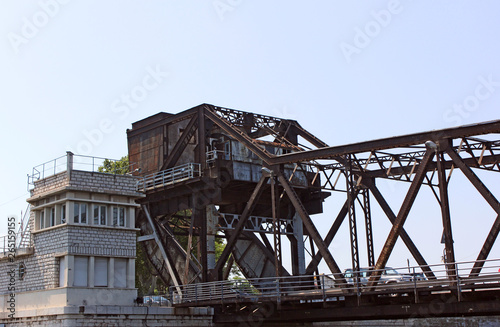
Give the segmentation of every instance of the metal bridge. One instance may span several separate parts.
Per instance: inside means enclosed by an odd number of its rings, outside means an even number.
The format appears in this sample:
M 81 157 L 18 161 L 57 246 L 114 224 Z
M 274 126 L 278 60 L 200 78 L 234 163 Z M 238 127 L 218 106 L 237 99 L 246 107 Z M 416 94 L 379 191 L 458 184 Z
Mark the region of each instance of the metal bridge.
M 352 319 L 366 315 L 372 319 L 386 317 L 423 316 L 422 307 L 439 299 L 444 306 L 441 315 L 500 314 L 498 303 L 498 286 L 498 261 L 488 259 L 500 229 L 500 203 L 482 180 L 478 170 L 489 172 L 488 180 L 495 179 L 500 168 L 500 121 L 496 121 L 331 147 L 306 130 L 296 121 L 203 104 L 175 115 L 161 113 L 136 122 L 128 132 L 129 160 L 137 168 L 133 173 L 140 177 L 137 188 L 145 193 L 137 219 L 142 235 L 140 239 L 151 263 L 166 284 L 171 285 L 176 306 L 209 304 L 223 310 L 233 310 L 234 315 L 244 311 L 234 303 L 248 302 L 255 306 L 273 303 L 273 314 L 267 315 L 269 320 L 283 321 L 294 316 L 294 312 L 314 312 L 318 320 L 335 319 L 327 312 L 336 312 L 338 318 Z M 452 178 L 458 174 L 463 175 L 494 212 L 489 226 L 485 226 L 486 236 L 474 262 L 456 263 L 448 192 Z M 430 188 L 441 210 L 433 214 L 443 225 L 444 265 L 430 266 L 403 226 L 423 185 Z M 398 238 L 402 240 L 417 264 L 409 281 L 387 286 L 383 275 Z M 349 227 L 351 266 L 356 282 L 351 283 L 341 269 L 329 248 L 346 219 Z M 323 238 L 310 216 L 323 212 L 323 203 L 330 197 L 343 198 L 344 204 Z M 373 204 L 379 206 L 392 226 L 379 255 L 375 254 L 372 215 Z M 408 183 L 409 187 L 400 206 L 393 207 L 375 182 L 381 179 Z M 227 278 L 234 263 L 242 271 L 249 289 L 242 289 Z M 360 246 L 365 248 L 370 274 L 361 283 Z M 224 237 L 226 245 L 220 257 L 215 255 L 215 241 Z M 319 264 L 323 260 L 329 270 L 325 275 L 319 274 Z M 284 254 L 291 256 L 291 269 L 283 266 Z M 291 253 L 283 253 L 283 242 L 287 242 Z M 359 227 L 364 229 L 365 237 L 360 238 Z
M 368 319 L 393 318 L 411 318 L 425 315 L 429 316 L 478 315 L 489 315 L 498 313 L 498 293 L 500 289 L 500 260 L 489 260 L 484 262 L 483 273 L 477 276 L 469 277 L 470 270 L 475 262 L 461 262 L 455 264 L 457 274 L 450 280 L 445 264 L 428 266 L 436 274 L 436 278 L 430 279 L 423 277 L 421 267 L 413 267 L 391 268 L 392 271 L 409 271 L 398 281 L 389 278 L 374 288 L 369 287 L 364 279 L 354 277 L 361 276 L 361 272 L 353 272 L 352 277 L 344 284 L 338 283 L 336 274 L 330 274 L 230 280 L 184 285 L 181 293 L 174 290 L 169 295 L 176 307 L 194 306 L 211 306 L 220 309 L 215 321 L 220 325 L 225 323 L 233 325 L 263 307 L 267 308 L 264 319 L 268 321 L 283 322 Z M 461 312 L 460 308 L 468 308 Z M 381 316 L 381 310 L 386 314 Z

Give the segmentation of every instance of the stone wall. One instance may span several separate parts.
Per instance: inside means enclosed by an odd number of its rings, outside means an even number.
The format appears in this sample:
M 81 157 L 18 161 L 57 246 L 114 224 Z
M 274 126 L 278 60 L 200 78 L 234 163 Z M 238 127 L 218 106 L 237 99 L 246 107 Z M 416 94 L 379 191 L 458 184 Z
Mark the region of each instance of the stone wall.
M 66 307 L 41 310 L 37 310 L 36 315 L 24 315 L 21 313 L 16 319 L 0 318 L 0 327 L 3 322 L 10 327 L 32 326 L 43 327 L 93 327 L 97 326 L 118 327 L 141 327 L 145 326 L 152 327 L 168 326 L 179 327 L 190 327 L 213 326 L 212 320 L 213 316 L 213 309 L 209 308 L 193 308 L 177 309 L 164 307 L 130 306 L 84 306 L 80 307 Z
M 69 181 L 68 177 L 67 172 L 62 172 L 40 180 L 34 181 L 34 188 L 31 192 L 31 196 L 39 196 L 45 194 L 49 192 L 53 192 L 56 190 L 63 189 L 69 185 Z
M 61 241 L 68 245 L 68 254 L 75 255 L 90 255 L 134 258 L 136 254 L 136 230 L 116 229 L 104 227 L 90 226 L 74 226 L 68 225 L 64 227 L 69 231 L 62 236 Z
M 41 197 L 45 195 L 67 189 L 72 190 L 85 191 L 99 193 L 116 194 L 141 197 L 144 196 L 140 193 L 136 192 L 136 186 L 137 178 L 129 175 L 120 175 L 105 173 L 72 170 L 69 174 L 65 171 L 34 182 L 34 188 L 31 192 L 31 197 Z
M 26 274 L 24 280 L 16 280 L 16 292 L 31 291 L 58 287 L 59 279 L 59 260 L 54 255 L 80 255 L 134 258 L 136 254 L 136 230 L 116 229 L 102 227 L 62 225 L 32 234 L 35 245 L 34 254 L 21 257 L 15 261 L 16 268 L 22 261 L 26 267 Z M 6 261 L 0 264 L 0 294 L 6 293 L 9 277 L 7 273 L 10 269 Z
M 71 173 L 71 178 L 68 187 L 70 189 L 99 193 L 116 194 L 143 197 L 141 193 L 136 192 L 136 177 L 125 175 L 117 175 L 105 173 L 80 171 L 74 170 Z

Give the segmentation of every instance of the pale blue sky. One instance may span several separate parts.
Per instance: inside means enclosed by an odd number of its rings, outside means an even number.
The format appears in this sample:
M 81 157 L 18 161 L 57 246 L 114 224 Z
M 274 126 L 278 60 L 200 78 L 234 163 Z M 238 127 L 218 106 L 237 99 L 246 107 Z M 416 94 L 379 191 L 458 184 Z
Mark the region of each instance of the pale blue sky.
M 6 217 L 25 209 L 26 176 L 33 166 L 64 154 L 69 148 L 77 153 L 116 158 L 127 154 L 125 130 L 135 121 L 161 111 L 176 113 L 204 102 L 232 108 L 295 119 L 325 142 L 334 145 L 497 119 L 500 100 L 500 47 L 498 40 L 500 5 L 499 1 L 326 1 L 199 0 L 131 1 L 56 1 L 0 0 L 0 78 L 2 170 L 0 200 L 0 235 L 6 232 Z M 467 199 L 456 193 L 451 202 L 458 205 L 453 214 L 458 259 L 473 260 L 493 220 L 493 213 L 481 200 L 474 202 L 483 207 L 482 211 L 471 205 L 460 207 Z M 413 211 L 408 221 L 408 230 L 430 264 L 439 262 L 442 249 L 439 211 L 434 200 L 424 194 L 418 201 L 430 201 Z M 350 262 L 347 237 L 334 242 L 334 255 L 344 269 Z M 327 204 L 327 214 L 316 218 L 322 232 L 326 232 L 342 196 L 334 193 L 335 200 Z M 376 216 L 377 254 L 388 230 L 387 218 Z M 383 189 L 394 197 L 394 211 L 398 210 L 400 193 L 408 186 L 392 186 L 387 183 Z M 145 82 L 149 89 L 145 94 L 135 94 L 135 102 L 128 104 L 122 100 Z M 408 254 L 398 246 L 392 265 L 404 265 Z M 500 257 L 500 248 L 496 245 L 491 257 Z M 426 219 L 432 220 L 430 230 L 423 225 Z M 476 90 L 486 83 L 478 98 Z

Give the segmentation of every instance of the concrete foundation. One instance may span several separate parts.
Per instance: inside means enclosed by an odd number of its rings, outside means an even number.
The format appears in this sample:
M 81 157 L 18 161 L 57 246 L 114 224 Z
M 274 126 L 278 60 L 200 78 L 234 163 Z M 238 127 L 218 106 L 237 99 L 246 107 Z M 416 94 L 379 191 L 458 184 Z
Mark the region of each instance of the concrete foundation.
M 7 313 L 0 313 L 0 327 L 28 326 L 53 327 L 93 327 L 97 326 L 118 327 L 142 327 L 146 326 L 150 327 L 169 326 L 189 327 L 212 326 L 213 309 L 209 308 L 189 308 L 177 309 L 169 307 L 126 306 L 68 306 L 62 307 L 22 311 L 16 312 L 16 317 L 12 319 L 7 317 Z
M 364 327 L 397 327 L 401 326 L 408 327 L 495 327 L 500 326 L 500 316 L 475 316 L 473 317 L 440 317 L 412 319 L 385 320 L 353 321 L 324 322 L 307 325 L 313 327 L 329 327 L 340 326 L 345 327 L 349 326 Z

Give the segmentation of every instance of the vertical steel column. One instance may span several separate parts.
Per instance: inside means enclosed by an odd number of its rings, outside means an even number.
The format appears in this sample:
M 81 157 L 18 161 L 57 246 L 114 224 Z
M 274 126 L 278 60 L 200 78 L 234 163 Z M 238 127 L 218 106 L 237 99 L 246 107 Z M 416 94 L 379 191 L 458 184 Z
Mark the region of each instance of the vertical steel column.
M 355 206 L 354 195 L 355 197 L 355 181 L 354 177 L 352 173 L 352 167 L 351 156 L 347 155 L 346 165 L 345 169 L 346 181 L 347 198 L 349 205 L 350 203 L 348 212 L 349 216 L 349 226 L 350 234 L 351 250 L 352 268 L 354 272 L 358 272 L 360 267 L 359 262 L 358 242 L 357 233 Z
M 215 251 L 215 238 L 217 231 L 217 227 L 218 220 L 217 211 L 214 204 L 206 206 L 207 233 L 207 266 L 209 271 L 214 270 L 216 262 Z
M 184 284 L 188 284 L 189 280 L 188 281 L 189 272 L 189 268 L 191 255 L 192 241 L 194 225 L 194 217 L 192 214 L 191 218 L 189 230 L 188 235 L 188 240 L 186 252 L 185 270 L 184 273 Z
M 445 162 L 443 152 L 439 152 L 441 153 L 437 153 L 437 162 L 438 174 L 440 197 L 440 205 L 441 209 L 444 233 L 445 243 L 445 259 L 447 274 L 449 279 L 456 282 L 457 274 L 455 264 L 455 259 L 452 232 L 449 203 L 448 192 L 448 183 L 446 175 L 446 170 L 444 166 Z
M 206 166 L 206 154 L 207 150 L 206 147 L 206 142 L 205 113 L 205 108 L 201 107 L 198 110 L 198 144 L 199 158 L 201 166 L 201 171 L 203 171 Z
M 208 271 L 208 266 L 207 231 L 206 207 L 197 208 L 195 207 L 193 211 L 195 222 L 199 224 L 200 228 L 199 229 L 199 240 L 200 260 L 202 267 L 201 266 L 202 276 L 202 282 L 209 282 Z
M 275 183 L 276 185 L 275 177 L 273 172 L 271 172 L 270 185 L 271 183 L 271 194 L 272 208 L 273 228 L 274 252 L 276 277 L 281 277 L 282 273 L 281 269 L 282 265 L 281 264 L 282 260 L 281 245 L 281 239 L 280 226 L 279 219 L 277 215 L 276 200 L 277 199 L 276 194 L 276 188 Z
M 369 194 L 369 189 L 363 188 L 361 192 L 363 200 L 363 207 L 365 222 L 366 238 L 367 246 L 368 266 L 371 267 L 375 265 L 375 259 L 373 239 L 372 221 L 371 216 L 371 212 Z
M 301 218 L 296 212 L 293 217 L 293 231 L 294 235 L 293 236 L 296 240 L 296 256 L 297 260 L 296 264 L 298 271 L 297 271 L 299 275 L 304 275 L 306 270 L 305 263 L 305 249 L 303 231 L 303 224 Z

